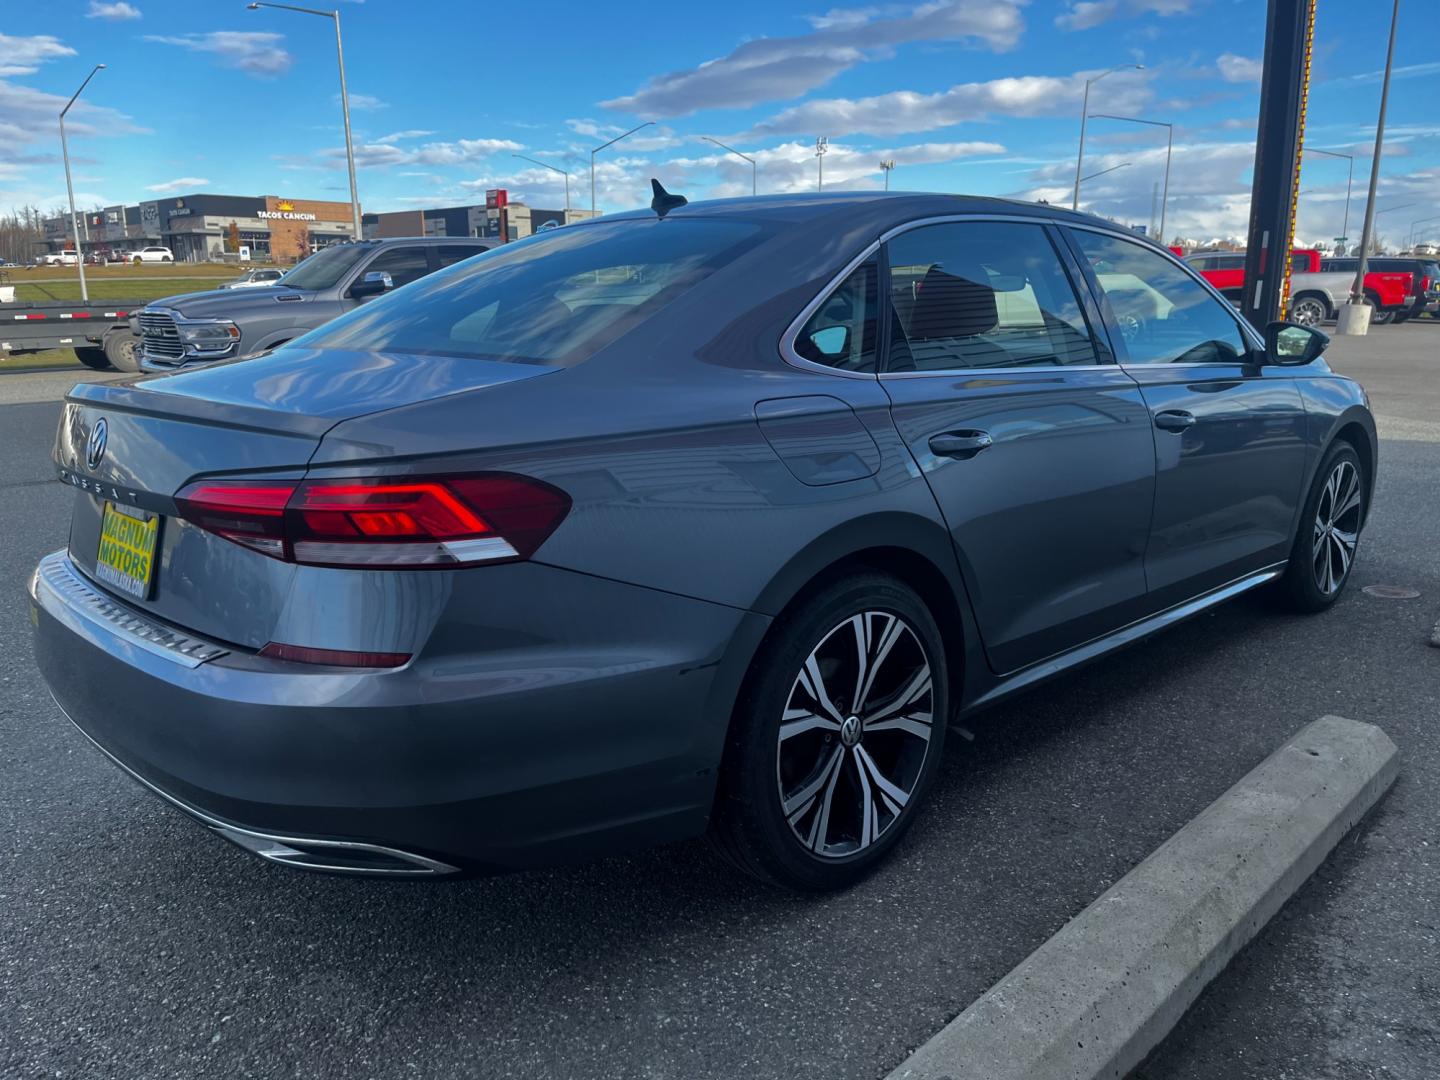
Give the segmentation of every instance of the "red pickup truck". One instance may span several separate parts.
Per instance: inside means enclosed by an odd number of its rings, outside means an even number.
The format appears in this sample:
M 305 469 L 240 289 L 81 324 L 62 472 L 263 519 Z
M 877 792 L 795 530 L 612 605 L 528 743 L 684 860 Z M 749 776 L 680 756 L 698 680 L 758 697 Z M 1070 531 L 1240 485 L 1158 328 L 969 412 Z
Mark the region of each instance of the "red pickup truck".
M 1290 315 L 1295 321 L 1310 324 L 1335 317 L 1339 306 L 1347 300 L 1354 274 L 1321 271 L 1321 253 L 1312 249 L 1293 249 L 1291 255 Z M 1412 306 L 1417 294 L 1412 273 L 1389 271 L 1368 271 L 1364 280 L 1365 296 L 1375 310 L 1372 321 L 1377 324 L 1390 323 L 1396 314 Z M 1192 254 L 1185 261 L 1228 299 L 1238 304 L 1244 285 L 1245 252 L 1210 252 Z

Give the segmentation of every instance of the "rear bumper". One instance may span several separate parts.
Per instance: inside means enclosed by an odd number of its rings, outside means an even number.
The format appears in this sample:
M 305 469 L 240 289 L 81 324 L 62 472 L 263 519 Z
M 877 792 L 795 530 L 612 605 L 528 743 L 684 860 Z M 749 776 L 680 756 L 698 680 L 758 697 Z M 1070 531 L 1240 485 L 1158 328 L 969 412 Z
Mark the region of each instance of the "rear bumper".
M 496 645 L 473 655 L 419 656 L 402 670 L 348 671 L 274 662 L 162 628 L 102 593 L 59 552 L 44 559 L 30 586 L 38 664 L 60 708 L 91 740 L 138 779 L 211 829 L 272 861 L 315 869 L 398 875 L 500 870 L 580 860 L 696 834 L 706 825 L 731 704 L 765 619 L 741 611 L 531 564 L 514 564 L 509 581 L 495 574 L 496 594 L 550 588 L 580 624 L 596 609 L 625 610 L 625 624 L 655 626 L 653 640 L 616 642 L 613 623 L 496 655 Z

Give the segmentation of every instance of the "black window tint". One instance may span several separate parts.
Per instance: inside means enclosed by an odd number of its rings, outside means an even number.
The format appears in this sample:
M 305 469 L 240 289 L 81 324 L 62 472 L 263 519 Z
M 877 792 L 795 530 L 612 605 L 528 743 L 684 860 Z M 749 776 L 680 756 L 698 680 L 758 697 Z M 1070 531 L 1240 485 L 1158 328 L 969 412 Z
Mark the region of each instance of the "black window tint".
M 751 247 L 761 238 L 760 225 L 727 220 L 647 218 L 597 222 L 547 231 L 492 250 L 485 257 L 440 270 L 405 291 L 382 296 L 300 338 L 308 347 L 403 352 L 567 365 L 581 362 L 635 327 Z
M 1128 363 L 1234 363 L 1249 351 L 1229 305 L 1216 298 L 1189 274 L 1166 257 L 1138 243 L 1086 230 L 1073 230 L 1073 236 L 1092 267 L 1122 335 Z
M 1310 255 L 1303 253 L 1292 253 L 1291 260 L 1291 267 L 1292 271 L 1307 272 L 1310 266 Z
M 425 276 L 429 271 L 427 251 L 425 247 L 396 247 L 381 252 L 364 269 L 364 273 L 379 272 L 388 272 L 391 276 L 393 286 L 397 288 Z
M 447 267 L 461 261 L 483 253 L 490 249 L 486 245 L 446 245 L 438 249 L 440 267 Z
M 795 339 L 794 347 L 797 355 L 812 362 L 849 371 L 874 372 L 876 368 L 876 346 L 878 291 L 878 271 L 875 261 L 869 261 L 852 272 L 843 283 L 830 294 L 806 323 Z
M 1002 222 L 965 222 L 922 227 L 902 234 L 888 244 L 891 298 L 894 318 L 888 370 L 894 371 L 1095 364 L 1098 360 L 1080 306 L 1054 249 L 1041 226 Z

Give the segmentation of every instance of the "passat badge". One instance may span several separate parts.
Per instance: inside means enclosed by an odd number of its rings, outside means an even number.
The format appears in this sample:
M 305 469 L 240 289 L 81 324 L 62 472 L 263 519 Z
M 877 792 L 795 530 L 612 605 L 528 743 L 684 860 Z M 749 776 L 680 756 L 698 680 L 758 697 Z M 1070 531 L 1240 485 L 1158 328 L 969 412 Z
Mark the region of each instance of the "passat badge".
M 91 430 L 88 438 L 86 460 L 89 467 L 94 470 L 101 461 L 105 452 L 108 436 L 108 424 L 104 418 L 99 418 Z

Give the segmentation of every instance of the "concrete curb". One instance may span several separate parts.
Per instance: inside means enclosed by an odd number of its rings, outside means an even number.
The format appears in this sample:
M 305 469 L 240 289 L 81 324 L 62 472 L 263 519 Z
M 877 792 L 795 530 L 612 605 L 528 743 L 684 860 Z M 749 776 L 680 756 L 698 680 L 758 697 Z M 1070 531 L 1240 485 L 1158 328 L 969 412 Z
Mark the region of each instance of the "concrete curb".
M 1077 1080 L 1124 1077 L 1163 1039 L 1202 990 L 1316 870 L 1339 841 L 1391 787 L 1398 772 L 1398 750 L 1380 728 L 1328 715 L 1307 725 L 1086 909 L 888 1075 L 890 1080 Z

